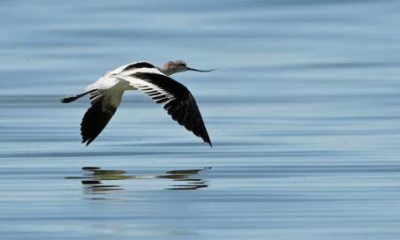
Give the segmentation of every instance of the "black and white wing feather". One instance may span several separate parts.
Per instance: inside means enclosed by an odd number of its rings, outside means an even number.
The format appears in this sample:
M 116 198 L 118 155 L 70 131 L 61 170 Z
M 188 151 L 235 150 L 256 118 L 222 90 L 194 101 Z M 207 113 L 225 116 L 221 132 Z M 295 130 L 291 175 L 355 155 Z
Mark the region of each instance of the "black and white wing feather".
M 153 72 L 136 72 L 125 79 L 130 82 L 131 86 L 142 91 L 154 100 L 157 104 L 162 104 L 164 108 L 173 119 L 197 136 L 202 138 L 204 142 L 212 146 L 212 144 L 198 107 L 194 98 L 188 89 L 180 83 L 161 73 Z
M 115 113 L 122 99 L 123 91 L 116 91 L 111 90 L 103 91 L 100 90 L 90 93 L 91 107 L 87 111 L 84 116 L 81 123 L 81 127 L 82 143 L 89 145 L 102 131 L 107 125 L 112 117 Z

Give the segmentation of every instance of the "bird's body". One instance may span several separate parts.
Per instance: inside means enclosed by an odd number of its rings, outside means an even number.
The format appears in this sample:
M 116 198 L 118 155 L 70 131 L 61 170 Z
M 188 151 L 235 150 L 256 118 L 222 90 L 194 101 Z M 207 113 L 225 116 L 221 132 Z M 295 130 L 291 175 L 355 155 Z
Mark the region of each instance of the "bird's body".
M 183 85 L 168 76 L 178 72 L 190 70 L 194 71 L 207 72 L 212 70 L 199 70 L 188 68 L 184 62 L 179 61 L 171 61 L 159 68 L 147 62 L 136 62 L 125 65 L 108 72 L 86 88 L 86 92 L 78 95 L 65 97 L 62 101 L 64 103 L 72 102 L 90 93 L 91 106 L 85 114 L 82 120 L 81 127 L 82 143 L 90 144 L 101 132 L 106 126 L 120 105 L 122 97 L 125 91 L 132 90 L 138 90 L 144 93 L 153 99 L 157 104 L 162 104 L 164 108 L 173 119 L 207 143 L 212 146 L 211 141 L 208 134 L 201 115 L 194 98 L 188 89 Z

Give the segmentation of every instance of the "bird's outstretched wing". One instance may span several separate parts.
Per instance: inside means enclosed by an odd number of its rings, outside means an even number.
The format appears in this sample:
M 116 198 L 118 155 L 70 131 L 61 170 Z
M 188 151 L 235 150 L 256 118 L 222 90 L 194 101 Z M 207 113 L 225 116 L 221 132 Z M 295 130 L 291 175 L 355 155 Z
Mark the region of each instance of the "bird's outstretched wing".
M 91 103 L 91 107 L 87 111 L 84 116 L 81 123 L 81 127 L 82 143 L 86 143 L 88 146 L 99 135 L 106 126 L 116 111 L 121 101 L 122 97 L 124 91 L 116 90 L 112 88 L 108 90 L 103 90 L 93 91 L 90 95 Z
M 197 136 L 202 138 L 204 142 L 212 146 L 212 144 L 198 107 L 194 98 L 190 92 L 185 86 L 165 75 L 161 73 L 155 73 L 137 72 L 123 78 L 130 82 L 131 86 L 143 92 L 153 99 L 156 103 L 161 104 L 171 117 L 181 125 L 182 125 L 188 130 L 192 132 Z

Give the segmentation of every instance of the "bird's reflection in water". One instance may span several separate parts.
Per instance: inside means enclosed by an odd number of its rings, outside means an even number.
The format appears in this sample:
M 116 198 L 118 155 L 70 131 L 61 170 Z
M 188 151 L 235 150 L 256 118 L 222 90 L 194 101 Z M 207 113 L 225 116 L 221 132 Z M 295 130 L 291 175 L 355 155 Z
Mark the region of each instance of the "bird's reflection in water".
M 165 189 L 170 190 L 196 190 L 196 189 L 208 187 L 208 186 L 205 181 L 200 178 L 197 177 L 200 171 L 205 171 L 203 170 L 211 169 L 211 167 L 207 167 L 209 168 L 199 169 L 177 170 L 167 171 L 165 175 L 161 175 L 157 178 L 162 178 L 173 179 L 173 181 L 178 182 L 167 188 Z
M 200 172 L 211 169 L 211 167 L 207 167 L 202 169 L 196 169 L 176 170 L 168 171 L 162 174 L 154 175 L 128 175 L 126 171 L 118 170 L 110 170 L 102 169 L 99 167 L 83 167 L 82 170 L 86 172 L 83 176 L 75 177 L 65 177 L 68 179 L 80 179 L 86 193 L 93 194 L 108 193 L 114 191 L 119 191 L 125 189 L 119 184 L 104 184 L 103 181 L 129 180 L 160 179 L 172 180 L 174 182 L 168 187 L 164 189 L 168 190 L 194 190 L 208 187 L 207 183 L 198 176 Z

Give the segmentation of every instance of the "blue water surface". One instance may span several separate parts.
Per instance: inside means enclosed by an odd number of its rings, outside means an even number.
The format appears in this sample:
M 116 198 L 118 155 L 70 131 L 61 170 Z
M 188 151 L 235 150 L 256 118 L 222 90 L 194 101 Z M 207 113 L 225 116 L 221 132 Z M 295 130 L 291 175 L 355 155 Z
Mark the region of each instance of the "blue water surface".
M 363 240 L 397 240 L 400 233 L 400 93 L 400 32 L 400 1 L 290 0 L 221 1 L 103 0 L 98 1 L 2 0 L 0 7 L 0 239 L 186 239 Z M 196 98 L 214 146 L 210 148 L 170 119 L 164 111 L 139 92 L 126 93 L 120 108 L 104 132 L 88 148 L 80 143 L 79 123 L 89 104 L 88 98 L 65 106 L 58 101 L 65 95 L 77 93 L 107 71 L 129 62 L 144 60 L 160 65 L 171 59 L 184 59 L 191 67 L 203 69 L 217 68 L 213 73 L 179 73 L 172 77 L 187 86 Z

